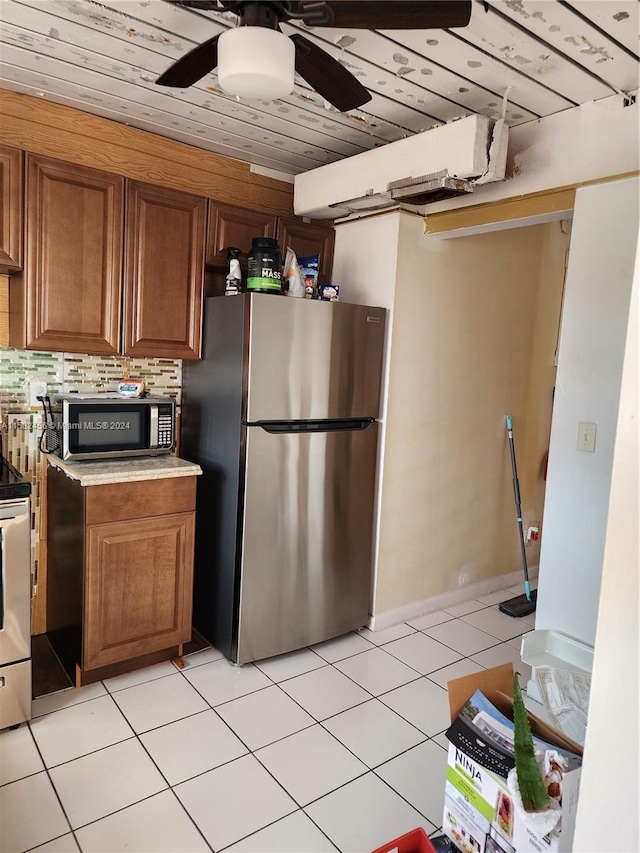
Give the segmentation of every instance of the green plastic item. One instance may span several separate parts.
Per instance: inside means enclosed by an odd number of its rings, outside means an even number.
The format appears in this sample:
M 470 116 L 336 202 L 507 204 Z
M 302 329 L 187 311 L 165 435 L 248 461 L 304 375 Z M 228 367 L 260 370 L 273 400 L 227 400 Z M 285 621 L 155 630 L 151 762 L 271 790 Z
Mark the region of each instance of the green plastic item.
M 543 811 L 549 807 L 550 800 L 544 785 L 536 759 L 532 735 L 519 683 L 518 674 L 514 673 L 513 699 L 514 715 L 514 750 L 517 780 L 524 809 L 529 812 Z

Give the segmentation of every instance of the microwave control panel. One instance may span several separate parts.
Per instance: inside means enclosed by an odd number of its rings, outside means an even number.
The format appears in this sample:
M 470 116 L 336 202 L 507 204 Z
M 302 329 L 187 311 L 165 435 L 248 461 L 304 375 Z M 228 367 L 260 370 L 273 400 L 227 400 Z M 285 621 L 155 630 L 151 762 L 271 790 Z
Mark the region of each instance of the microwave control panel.
M 172 402 L 164 404 L 158 404 L 158 448 L 167 449 L 173 449 L 175 438 L 174 435 L 174 411 Z

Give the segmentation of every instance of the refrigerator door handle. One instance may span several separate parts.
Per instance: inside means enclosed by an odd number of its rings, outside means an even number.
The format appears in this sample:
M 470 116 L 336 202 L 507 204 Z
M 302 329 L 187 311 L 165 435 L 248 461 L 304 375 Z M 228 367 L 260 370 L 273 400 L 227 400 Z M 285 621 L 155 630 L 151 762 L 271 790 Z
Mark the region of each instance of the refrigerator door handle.
M 271 434 L 319 433 L 328 432 L 365 430 L 375 423 L 375 418 L 360 418 L 358 419 L 331 419 L 296 421 L 263 421 L 247 422 L 245 426 L 258 427 Z

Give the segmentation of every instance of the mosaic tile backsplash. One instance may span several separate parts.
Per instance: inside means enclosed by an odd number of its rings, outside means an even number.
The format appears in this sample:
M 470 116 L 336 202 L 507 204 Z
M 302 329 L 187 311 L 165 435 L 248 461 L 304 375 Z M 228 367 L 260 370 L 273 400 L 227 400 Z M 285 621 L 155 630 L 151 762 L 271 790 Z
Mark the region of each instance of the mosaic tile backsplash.
M 4 455 L 32 484 L 31 505 L 31 561 L 32 589 L 37 590 L 42 559 L 41 550 L 41 542 L 46 535 L 43 507 L 44 475 L 45 461 L 38 448 L 42 425 L 42 416 L 36 412 L 28 414 L 5 414 L 0 422 L 2 433 L 2 447 Z
M 119 356 L 99 356 L 3 349 L 0 353 L 0 408 L 3 413 L 29 411 L 29 382 L 40 381 L 47 383 L 47 392 L 51 397 L 61 393 L 99 393 L 117 390 L 117 383 L 126 376 L 144 378 L 147 391 L 154 396 L 170 396 L 175 398 L 178 405 L 181 401 L 182 361 L 160 358 L 149 359 L 131 358 Z

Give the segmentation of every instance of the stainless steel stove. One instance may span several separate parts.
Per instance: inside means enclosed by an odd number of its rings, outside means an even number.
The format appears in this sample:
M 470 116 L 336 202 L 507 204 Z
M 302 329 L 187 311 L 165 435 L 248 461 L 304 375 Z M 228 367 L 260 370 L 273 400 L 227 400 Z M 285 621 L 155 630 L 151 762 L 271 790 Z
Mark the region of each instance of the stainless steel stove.
M 0 455 L 0 729 L 18 724 L 31 718 L 31 651 L 30 618 L 30 506 L 31 483 Z

